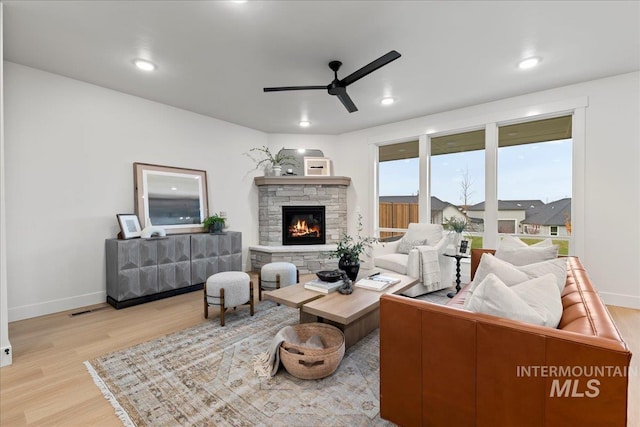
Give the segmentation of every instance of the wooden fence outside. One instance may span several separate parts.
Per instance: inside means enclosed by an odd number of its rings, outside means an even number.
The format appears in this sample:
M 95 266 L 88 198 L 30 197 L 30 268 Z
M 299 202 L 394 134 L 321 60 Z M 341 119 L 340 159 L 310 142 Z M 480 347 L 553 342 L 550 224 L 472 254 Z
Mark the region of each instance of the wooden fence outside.
M 406 229 L 411 222 L 419 222 L 418 204 L 412 203 L 379 203 L 379 228 L 395 228 Z M 380 239 L 384 241 L 396 236 L 401 236 L 405 233 L 389 232 L 382 231 L 380 234 Z

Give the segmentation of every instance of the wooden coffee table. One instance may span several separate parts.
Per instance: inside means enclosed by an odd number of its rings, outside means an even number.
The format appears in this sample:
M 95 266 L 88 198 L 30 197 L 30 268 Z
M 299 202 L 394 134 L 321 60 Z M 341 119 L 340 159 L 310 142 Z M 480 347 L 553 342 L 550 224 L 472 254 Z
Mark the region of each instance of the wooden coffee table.
M 354 292 L 349 295 L 343 295 L 336 291 L 328 294 L 305 290 L 303 283 L 313 279 L 314 275 L 300 277 L 302 283 L 263 293 L 265 299 L 271 300 L 300 310 L 300 323 L 319 322 L 335 325 L 345 333 L 345 344 L 347 348 L 357 342 L 379 326 L 379 300 L 381 295 L 388 293 L 401 293 L 418 283 L 419 279 L 388 272 L 382 274 L 400 278 L 400 283 L 391 286 L 383 291 L 376 291 L 354 287 Z

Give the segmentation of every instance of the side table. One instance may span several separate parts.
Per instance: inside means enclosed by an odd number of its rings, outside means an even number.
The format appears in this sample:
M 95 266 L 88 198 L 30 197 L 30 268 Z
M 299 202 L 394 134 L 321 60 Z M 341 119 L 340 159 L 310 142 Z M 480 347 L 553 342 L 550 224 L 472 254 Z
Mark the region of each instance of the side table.
M 460 254 L 446 254 L 445 252 L 444 256 L 451 257 L 456 259 L 456 292 L 451 292 L 447 294 L 447 297 L 452 298 L 460 291 L 461 275 L 460 260 L 466 258 L 470 258 L 470 255 Z

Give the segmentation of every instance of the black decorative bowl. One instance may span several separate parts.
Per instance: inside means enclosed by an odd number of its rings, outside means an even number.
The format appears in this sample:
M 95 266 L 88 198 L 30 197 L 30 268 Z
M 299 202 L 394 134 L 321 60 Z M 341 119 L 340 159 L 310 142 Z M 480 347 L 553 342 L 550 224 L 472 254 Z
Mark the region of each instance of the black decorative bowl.
M 330 271 L 320 271 L 316 273 L 317 277 L 321 280 L 327 282 L 335 282 L 341 279 L 343 273 L 338 270 L 332 270 Z

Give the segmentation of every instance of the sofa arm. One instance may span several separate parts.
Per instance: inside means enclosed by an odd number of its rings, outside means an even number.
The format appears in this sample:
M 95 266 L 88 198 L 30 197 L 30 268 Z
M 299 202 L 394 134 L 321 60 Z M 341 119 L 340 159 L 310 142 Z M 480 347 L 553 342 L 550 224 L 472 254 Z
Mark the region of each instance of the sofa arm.
M 374 259 L 379 256 L 385 255 L 397 252 L 398 247 L 400 243 L 400 240 L 389 242 L 377 242 L 372 244 L 371 251 L 371 257 Z

